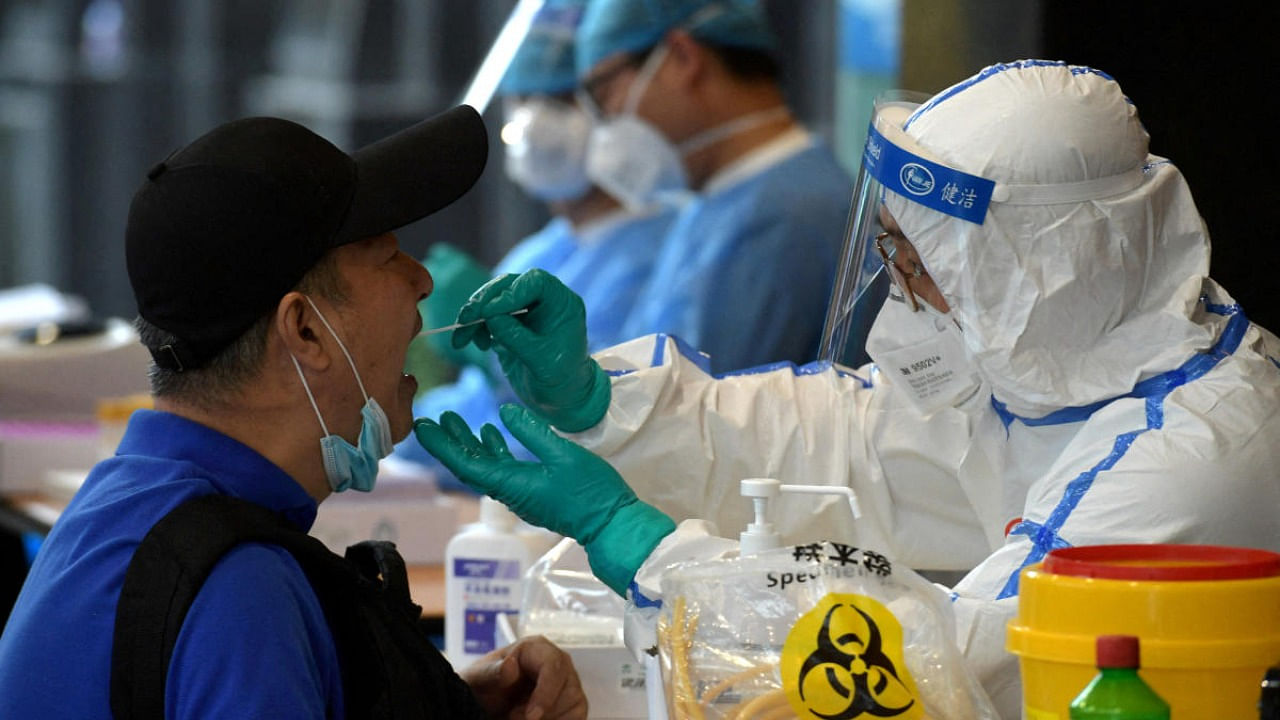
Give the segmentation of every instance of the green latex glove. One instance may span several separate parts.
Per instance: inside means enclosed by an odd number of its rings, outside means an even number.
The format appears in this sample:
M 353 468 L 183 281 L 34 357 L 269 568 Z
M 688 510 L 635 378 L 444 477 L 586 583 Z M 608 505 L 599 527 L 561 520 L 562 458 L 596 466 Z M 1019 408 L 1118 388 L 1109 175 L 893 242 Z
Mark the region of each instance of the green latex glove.
M 491 272 L 468 254 L 448 243 L 438 242 L 431 246 L 423 263 L 432 276 L 434 288 L 431 294 L 419 303 L 419 310 L 425 329 L 436 328 L 453 324 L 457 314 L 473 293 L 490 280 Z M 486 356 L 482 349 L 471 347 L 457 348 L 449 341 L 445 332 L 424 337 L 427 345 L 437 356 L 457 366 L 477 365 L 484 368 L 487 364 Z
M 423 447 L 469 486 L 500 501 L 526 521 L 578 540 L 584 547 L 593 571 L 599 579 L 622 596 L 642 563 L 662 539 L 676 528 L 672 519 L 638 498 L 609 462 L 555 433 L 551 427 L 520 406 L 507 404 L 500 407 L 500 419 L 514 437 L 540 459 L 541 463 L 515 460 L 500 433 L 492 424 L 484 424 L 477 439 L 460 415 L 446 411 L 438 423 L 421 417 L 414 422 L 415 435 Z
M 466 323 L 484 319 L 483 323 L 463 327 L 454 331 L 451 341 L 456 349 L 472 344 L 483 350 L 493 348 L 512 387 L 523 402 L 566 433 L 583 431 L 597 424 L 607 411 L 610 399 L 610 380 L 587 351 L 586 312 L 582 299 L 551 274 L 538 268 L 519 275 L 508 274 L 494 279 L 476 291 L 458 313 L 457 322 Z M 525 314 L 512 316 L 513 311 L 527 309 Z

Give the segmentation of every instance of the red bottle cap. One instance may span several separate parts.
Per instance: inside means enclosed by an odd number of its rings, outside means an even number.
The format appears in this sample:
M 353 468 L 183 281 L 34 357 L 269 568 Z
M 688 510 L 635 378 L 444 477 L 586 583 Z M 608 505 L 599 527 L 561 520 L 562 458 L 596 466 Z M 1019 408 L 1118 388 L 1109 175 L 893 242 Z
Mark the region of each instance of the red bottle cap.
M 1104 635 L 1096 637 L 1096 663 L 1098 668 L 1138 668 L 1140 659 L 1139 642 L 1138 637 L 1130 635 Z

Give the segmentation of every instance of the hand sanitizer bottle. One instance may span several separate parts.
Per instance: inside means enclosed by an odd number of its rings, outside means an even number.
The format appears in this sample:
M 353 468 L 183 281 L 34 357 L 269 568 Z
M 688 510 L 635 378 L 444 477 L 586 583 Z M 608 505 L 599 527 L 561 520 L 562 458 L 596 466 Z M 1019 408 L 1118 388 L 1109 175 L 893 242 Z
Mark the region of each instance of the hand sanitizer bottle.
M 529 542 L 517 532 L 519 519 L 503 504 L 488 497 L 481 497 L 478 522 L 464 526 L 447 544 L 445 556 L 446 573 L 445 638 L 446 655 L 456 669 L 462 669 L 503 643 L 497 632 L 497 618 L 500 613 L 510 615 L 513 626 L 521 605 L 524 574 L 535 558 Z

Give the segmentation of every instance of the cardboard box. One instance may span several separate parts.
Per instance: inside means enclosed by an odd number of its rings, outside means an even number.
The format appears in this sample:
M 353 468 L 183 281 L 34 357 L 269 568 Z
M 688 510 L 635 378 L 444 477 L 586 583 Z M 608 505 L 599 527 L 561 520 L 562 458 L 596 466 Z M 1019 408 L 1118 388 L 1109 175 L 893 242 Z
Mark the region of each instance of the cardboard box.
M 628 648 L 617 645 L 573 645 L 557 643 L 571 657 L 587 698 L 592 720 L 646 720 L 650 718 L 646 687 L 646 670 L 644 664 L 637 660 Z M 498 615 L 498 640 L 508 644 L 515 641 L 516 634 L 507 615 Z

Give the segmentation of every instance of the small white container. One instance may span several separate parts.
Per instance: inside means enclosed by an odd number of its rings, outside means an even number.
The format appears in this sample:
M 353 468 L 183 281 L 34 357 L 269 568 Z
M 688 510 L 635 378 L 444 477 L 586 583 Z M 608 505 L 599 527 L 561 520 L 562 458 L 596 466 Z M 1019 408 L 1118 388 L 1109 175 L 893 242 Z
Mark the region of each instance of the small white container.
M 445 554 L 446 589 L 445 606 L 445 637 L 446 655 L 456 669 L 462 669 L 490 651 L 505 644 L 497 631 L 497 619 L 500 614 L 515 616 L 519 614 L 523 590 L 523 577 L 535 558 L 529 543 L 518 531 L 519 519 L 500 502 L 484 496 L 480 503 L 480 521 L 465 526 L 448 543 Z

